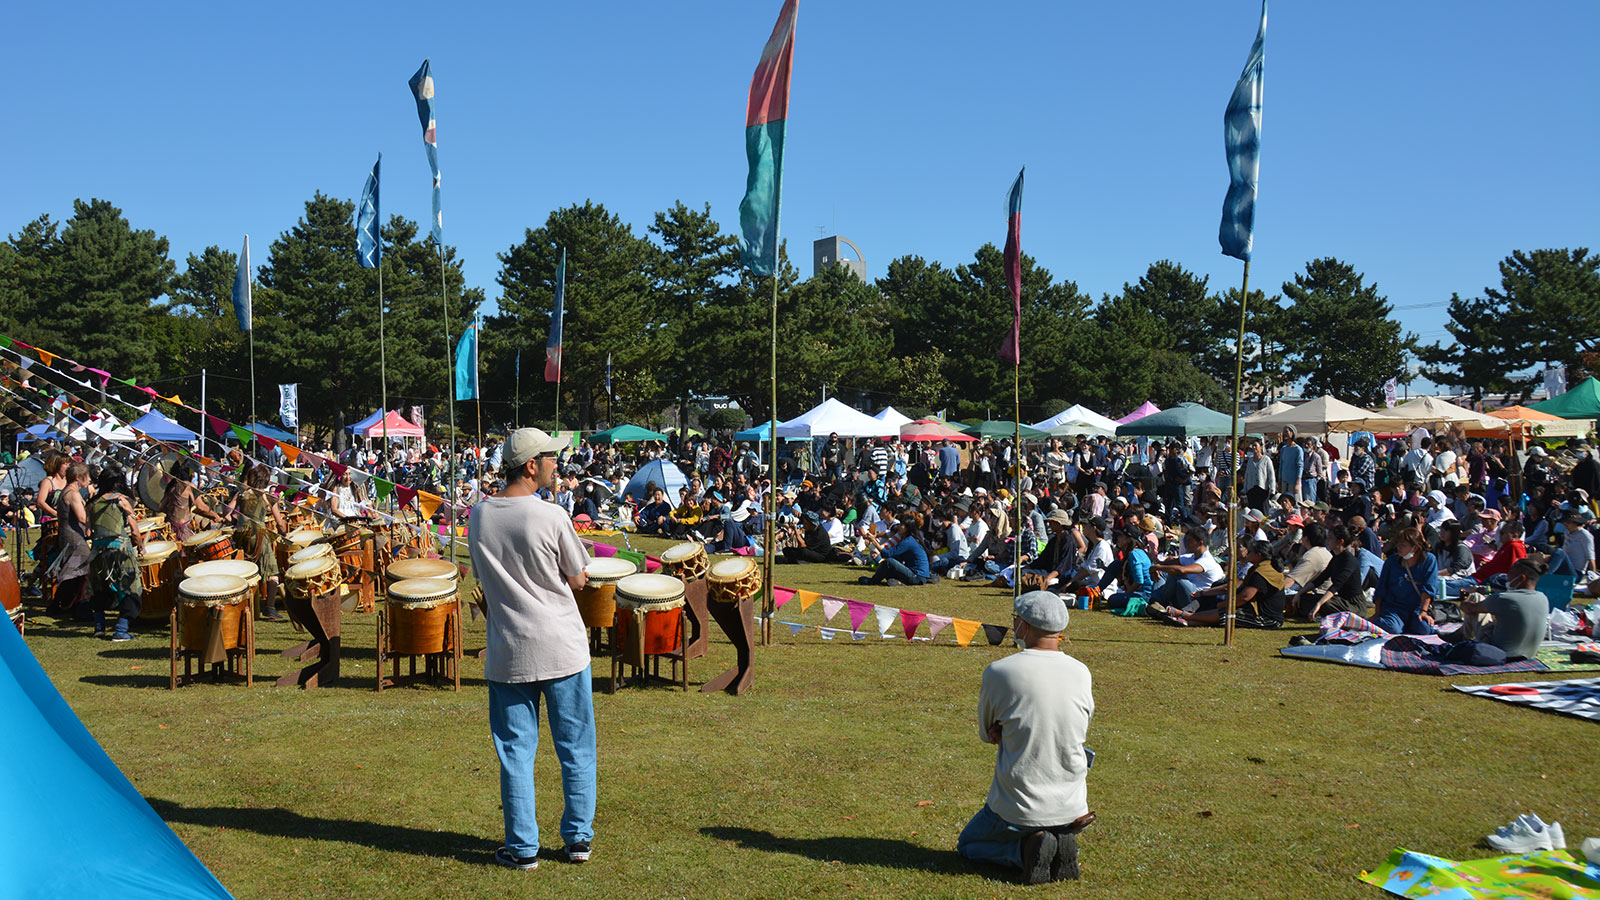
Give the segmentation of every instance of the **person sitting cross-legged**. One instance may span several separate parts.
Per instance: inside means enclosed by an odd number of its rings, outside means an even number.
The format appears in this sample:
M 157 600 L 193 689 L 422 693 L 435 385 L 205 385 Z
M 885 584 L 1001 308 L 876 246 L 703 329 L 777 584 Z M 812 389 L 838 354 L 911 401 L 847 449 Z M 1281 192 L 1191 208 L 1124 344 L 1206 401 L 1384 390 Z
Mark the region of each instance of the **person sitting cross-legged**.
M 1094 755 L 1083 745 L 1094 711 L 1091 674 L 1084 664 L 1059 650 L 1060 638 L 1068 623 L 1068 609 L 1060 597 L 1047 591 L 1029 591 L 1014 602 L 1013 629 L 1021 651 L 991 664 L 983 672 L 978 705 L 978 735 L 983 742 L 997 745 L 992 783 L 984 805 L 962 830 L 956 848 L 962 857 L 1021 869 L 1026 884 L 1079 877 L 1077 834 L 1095 818 L 1087 803 L 1086 779 Z
M 1183 539 L 1183 554 L 1165 559 L 1151 567 L 1152 572 L 1165 577 L 1155 586 L 1147 611 L 1154 617 L 1163 618 L 1167 607 L 1187 608 L 1192 602 L 1190 598 L 1198 590 L 1205 590 L 1223 579 L 1223 571 L 1209 551 L 1206 532 L 1197 526 L 1185 532 Z
M 1285 620 L 1284 573 L 1275 567 L 1271 558 L 1271 544 L 1258 540 L 1246 547 L 1243 554 L 1250 567 L 1236 590 L 1236 625 L 1241 627 L 1280 628 Z M 1208 626 L 1222 624 L 1226 605 L 1227 582 L 1225 580 L 1205 591 L 1196 593 L 1205 605 L 1195 611 L 1169 607 L 1164 617 L 1173 624 L 1184 626 Z
M 921 585 L 935 579 L 930 571 L 927 553 L 919 538 L 916 520 L 908 515 L 901 518 L 897 523 L 895 544 L 885 551 L 872 576 L 862 576 L 858 582 L 864 584 L 894 584 Z

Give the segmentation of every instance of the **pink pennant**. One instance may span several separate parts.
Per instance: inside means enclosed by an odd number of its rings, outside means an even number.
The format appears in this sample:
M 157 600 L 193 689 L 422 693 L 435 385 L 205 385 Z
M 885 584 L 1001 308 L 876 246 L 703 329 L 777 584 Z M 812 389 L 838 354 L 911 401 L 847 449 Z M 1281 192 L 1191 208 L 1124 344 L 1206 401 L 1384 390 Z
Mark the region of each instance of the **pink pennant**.
M 927 618 L 926 614 L 902 609 L 900 615 L 906 636 L 908 641 L 913 639 L 915 632 L 920 624 Z
M 412 502 L 416 500 L 418 493 L 417 489 L 402 485 L 396 485 L 396 492 L 398 496 L 402 507 L 408 507 Z M 600 545 L 597 544 L 596 549 L 598 553 Z M 302 454 L 303 457 L 310 454 Z
M 143 392 L 152 397 L 160 399 L 160 395 L 152 388 L 144 386 L 136 386 L 138 390 Z
M 846 600 L 849 610 L 849 615 L 853 631 L 858 631 L 861 624 L 874 609 L 875 605 L 853 600 Z
M 315 469 L 324 466 L 328 461 L 324 458 L 316 454 L 308 452 L 302 452 L 301 457 L 307 467 Z M 412 489 L 412 497 L 416 495 L 415 489 Z
M 796 593 L 794 590 L 775 586 L 773 589 L 775 608 L 780 608 L 788 602 L 794 599 Z
M 87 369 L 96 375 L 100 383 L 101 388 L 105 388 L 110 380 L 110 376 L 109 372 L 91 367 Z
M 936 638 L 939 633 L 953 622 L 953 618 L 929 614 L 924 617 L 928 627 L 929 636 L 930 640 Z
M 222 436 L 230 430 L 229 424 L 225 421 L 207 413 L 205 417 L 209 426 L 218 437 Z
M 607 558 L 615 556 L 617 552 L 617 548 L 610 545 L 599 542 L 595 542 L 592 546 L 594 556 L 598 558 Z M 397 485 L 397 490 L 402 489 Z
M 826 621 L 830 622 L 844 606 L 845 602 L 836 598 L 823 597 L 821 600 Z
M 336 477 L 343 477 L 348 471 L 349 467 L 344 464 L 332 461 L 328 461 L 328 467 Z

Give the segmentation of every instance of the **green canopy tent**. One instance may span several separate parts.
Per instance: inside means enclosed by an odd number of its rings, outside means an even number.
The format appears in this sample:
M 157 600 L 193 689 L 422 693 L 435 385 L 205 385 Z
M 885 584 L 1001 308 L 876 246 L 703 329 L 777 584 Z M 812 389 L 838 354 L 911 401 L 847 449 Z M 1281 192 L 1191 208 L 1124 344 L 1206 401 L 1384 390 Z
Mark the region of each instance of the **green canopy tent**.
M 668 441 L 667 435 L 630 424 L 624 424 L 596 433 L 590 437 L 591 442 L 604 443 L 621 443 L 643 441 Z
M 1195 403 L 1183 403 L 1176 406 L 1118 426 L 1117 433 L 1118 437 L 1137 436 L 1189 438 L 1193 437 L 1226 435 L 1230 434 L 1234 426 L 1229 416 Z M 1242 421 L 1238 429 L 1241 435 L 1247 431 Z
M 985 438 L 998 438 L 1015 437 L 1018 429 L 1017 423 L 997 420 L 986 420 L 975 425 L 963 427 L 961 430 L 966 434 L 976 437 Z M 1049 433 L 1023 424 L 1021 428 L 1021 437 L 1025 440 L 1043 440 L 1050 437 Z
M 1591 376 L 1575 387 L 1562 394 L 1531 406 L 1534 410 L 1568 419 L 1593 419 L 1600 418 L 1600 381 Z

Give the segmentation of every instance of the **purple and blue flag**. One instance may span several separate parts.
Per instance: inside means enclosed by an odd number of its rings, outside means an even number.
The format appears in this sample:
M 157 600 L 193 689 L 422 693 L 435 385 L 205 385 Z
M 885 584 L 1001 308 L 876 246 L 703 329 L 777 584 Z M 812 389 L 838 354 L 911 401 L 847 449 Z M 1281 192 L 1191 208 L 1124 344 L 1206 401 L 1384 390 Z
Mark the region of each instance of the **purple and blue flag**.
M 549 339 L 547 343 L 545 369 L 545 381 L 559 383 L 561 378 L 562 336 L 564 314 L 564 299 L 566 259 L 565 249 L 563 248 L 555 279 L 554 300 Z
M 1230 186 L 1226 195 L 1219 232 L 1219 241 L 1223 253 L 1246 262 L 1250 261 L 1253 245 L 1253 224 L 1258 181 L 1264 80 L 1264 35 L 1267 22 L 1267 2 L 1263 0 L 1259 27 L 1246 64 L 1228 104 L 1225 114 L 1225 152 L 1230 173 Z
M 250 269 L 249 238 L 246 234 L 238 265 L 235 282 L 232 291 L 232 301 L 240 329 L 247 332 L 252 330 L 253 314 Z
M 419 117 L 423 130 L 423 139 L 432 174 L 432 219 L 430 233 L 436 243 L 443 248 L 442 233 L 441 177 L 438 161 L 438 147 L 436 137 L 436 125 L 434 105 L 435 87 L 429 60 L 425 59 L 422 65 L 409 81 L 416 103 Z
M 1002 361 L 1016 364 L 1020 362 L 1021 279 L 1020 220 L 1025 168 L 1019 172 L 1008 194 L 1007 211 L 1007 236 L 1004 252 L 1004 268 L 1008 293 L 1012 299 L 1014 316 L 1011 329 L 1000 349 L 999 357 Z
M 377 268 L 381 263 L 380 212 L 380 179 L 381 153 L 378 158 L 365 183 L 356 212 L 356 230 L 358 257 L 362 268 Z

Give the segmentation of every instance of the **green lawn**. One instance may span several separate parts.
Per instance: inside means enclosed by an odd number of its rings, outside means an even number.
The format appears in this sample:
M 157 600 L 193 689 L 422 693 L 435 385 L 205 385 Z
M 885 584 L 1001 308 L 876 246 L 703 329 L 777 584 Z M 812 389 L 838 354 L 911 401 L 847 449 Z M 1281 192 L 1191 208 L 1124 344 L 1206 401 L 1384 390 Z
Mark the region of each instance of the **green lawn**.
M 315 691 L 214 684 L 166 691 L 165 633 L 114 646 L 38 616 L 27 640 L 73 708 L 153 806 L 237 897 L 534 897 L 951 897 L 1011 896 L 1019 891 L 1000 870 L 968 864 L 952 851 L 959 829 L 984 800 L 994 749 L 978 742 L 974 711 L 979 675 L 1006 647 L 933 645 L 776 631 L 776 647 L 757 649 L 755 690 L 742 699 L 655 687 L 595 697 L 600 740 L 600 794 L 594 860 L 580 868 L 549 859 L 534 873 L 501 870 L 489 862 L 501 835 L 496 761 L 489 740 L 481 663 L 468 660 L 462 692 L 425 688 L 372 692 L 374 617 L 346 617 L 343 684 Z M 1378 897 L 1355 877 L 1399 846 L 1457 858 L 1489 855 L 1481 836 L 1522 811 L 1561 821 L 1572 844 L 1600 831 L 1594 724 L 1478 700 L 1450 691 L 1444 679 L 1285 660 L 1273 652 L 1293 633 L 1240 632 L 1235 648 L 1220 647 L 1221 633 L 1074 611 L 1067 651 L 1087 664 L 1095 677 L 1097 712 L 1089 742 L 1098 754 L 1089 794 L 1100 821 L 1081 838 L 1083 882 L 1038 890 L 1088 897 Z M 836 566 L 779 566 L 778 583 L 940 614 L 1008 623 L 1009 593 L 967 583 L 897 589 L 857 587 L 858 571 Z M 559 851 L 560 783 L 553 754 L 544 752 L 538 765 L 545 845 Z M 296 667 L 275 653 L 298 640 L 288 626 L 261 622 L 257 671 L 269 680 Z M 714 639 L 710 658 L 694 661 L 690 682 L 703 682 L 732 664 L 731 647 Z M 469 625 L 467 648 L 483 646 L 480 620 Z M 799 620 L 821 623 L 820 603 Z

